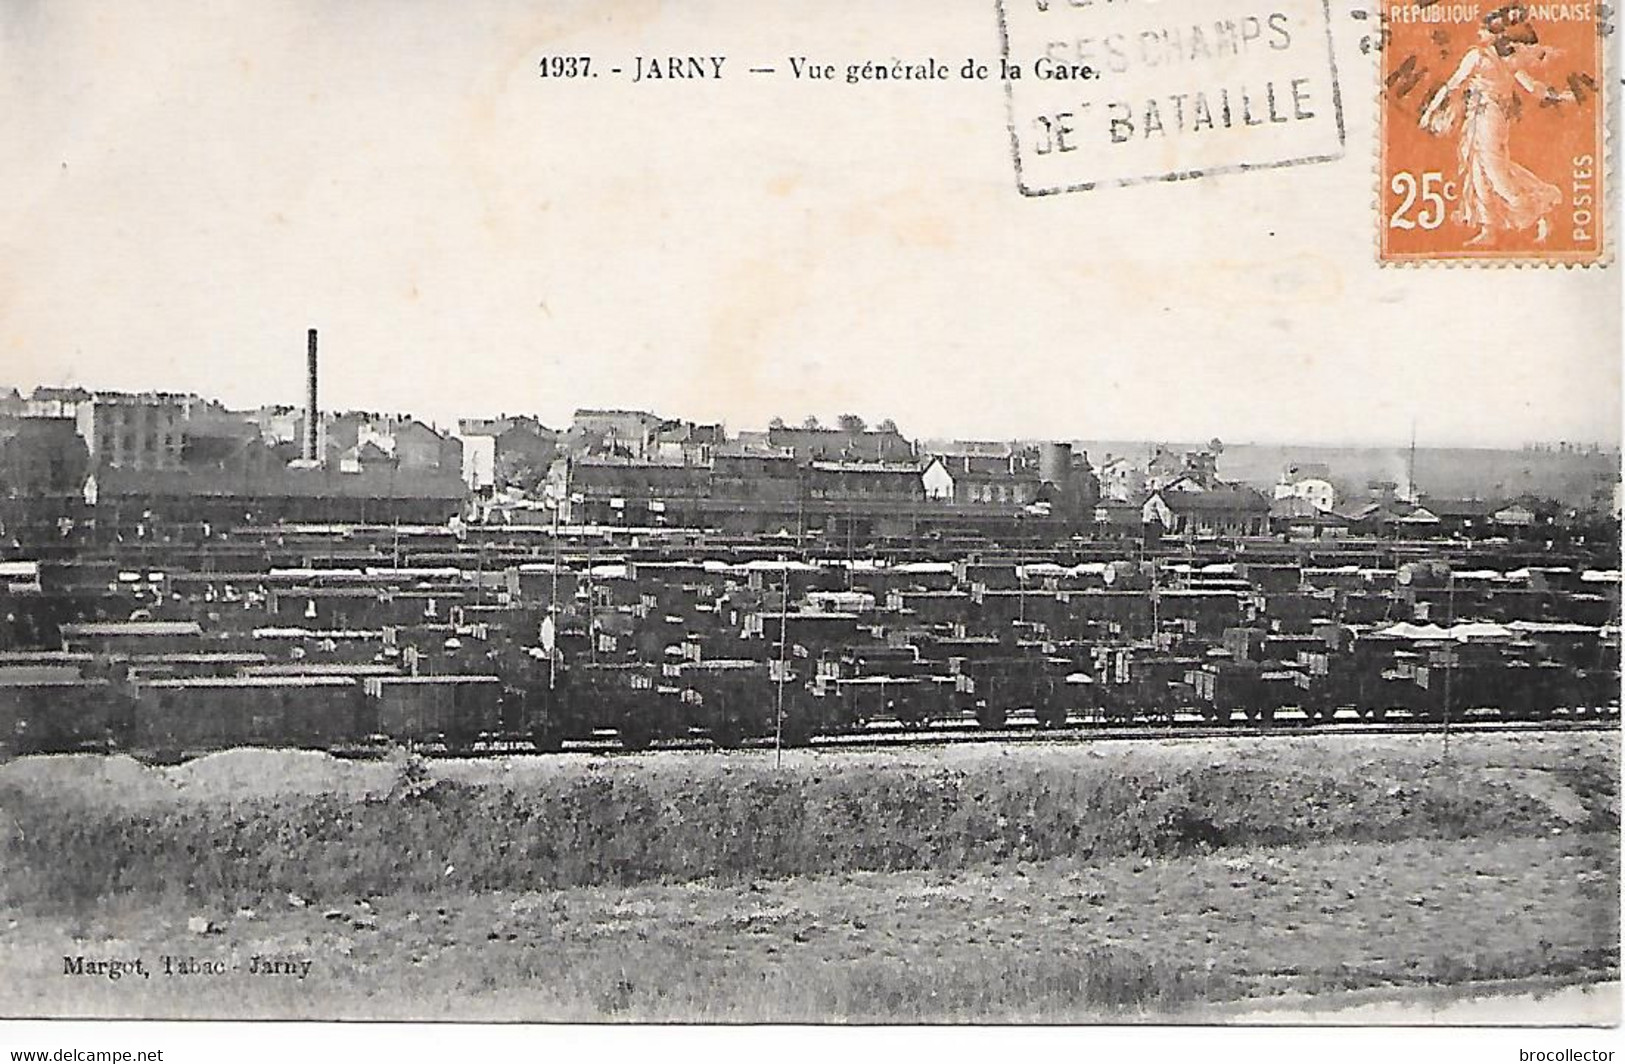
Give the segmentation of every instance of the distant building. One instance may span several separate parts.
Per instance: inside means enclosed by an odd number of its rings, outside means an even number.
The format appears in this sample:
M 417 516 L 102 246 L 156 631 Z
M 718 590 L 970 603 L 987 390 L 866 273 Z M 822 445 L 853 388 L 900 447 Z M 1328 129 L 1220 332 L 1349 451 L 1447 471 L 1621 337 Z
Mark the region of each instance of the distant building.
M 496 418 L 461 419 L 456 435 L 462 444 L 462 471 L 465 481 L 473 491 L 484 491 L 516 481 L 527 481 L 530 488 L 542 482 L 557 453 L 557 434 L 536 419 L 526 416 L 502 415 Z M 523 463 L 524 470 L 515 469 Z
M 494 418 L 461 418 L 458 423 L 457 436 L 462 437 L 483 436 L 496 437 L 516 427 L 527 427 L 538 432 L 551 432 L 538 419 L 525 415 L 512 415 L 502 414 Z
M 182 464 L 185 469 L 241 467 L 244 453 L 250 451 L 261 452 L 276 445 L 267 443 L 256 413 L 231 411 L 216 403 L 201 403 L 193 406 L 191 413 L 182 426 Z
M 1185 463 L 1178 453 L 1163 445 L 1155 445 L 1145 467 L 1145 479 L 1144 490 L 1149 491 L 1156 491 L 1185 472 Z
M 65 410 L 71 408 L 72 414 L 34 416 L 73 416 L 78 433 L 85 441 L 93 467 L 150 471 L 179 470 L 182 466 L 184 424 L 187 418 L 190 397 L 159 393 L 97 393 L 79 400 L 53 399 L 46 404 L 52 408 Z
M 1451 499 L 1424 497 L 1418 508 L 1434 516 L 1442 530 L 1450 533 L 1469 534 L 1482 533 L 1492 525 L 1492 516 L 1498 507 L 1489 501 L 1478 499 Z
M 1102 497 L 1093 508 L 1093 517 L 1095 525 L 1107 535 L 1120 536 L 1141 533 L 1144 524 L 1142 507 L 1132 502 Z
M 1114 455 L 1107 453 L 1098 471 L 1099 491 L 1101 499 L 1122 503 L 1129 503 L 1143 497 L 1146 487 L 1146 475 L 1129 458 Z
M 1250 488 L 1224 485 L 1204 490 L 1181 490 L 1176 487 L 1156 490 L 1141 507 L 1143 524 L 1160 525 L 1166 534 L 1181 536 L 1249 536 L 1266 534 L 1269 530 L 1271 502 L 1260 493 Z
M 238 412 L 194 396 L 96 394 L 75 402 L 76 421 L 90 448 L 92 472 L 84 484 L 84 502 L 112 515 L 150 512 L 181 520 L 220 521 L 330 520 L 379 521 L 442 521 L 461 511 L 467 492 L 460 479 L 461 443 L 408 416 L 356 412 L 318 415 L 319 462 L 303 463 L 293 441 L 302 438 L 306 415 L 281 407 Z M 290 440 L 286 421 L 296 418 Z
M 572 524 L 615 524 L 646 525 L 663 523 L 669 510 L 681 514 L 691 513 L 710 492 L 711 468 L 680 463 L 661 463 L 614 457 L 566 457 L 556 459 L 548 473 L 546 494 L 559 501 L 559 519 Z
M 493 445 L 493 464 L 495 487 L 506 490 L 515 490 L 528 494 L 539 492 L 559 451 L 556 433 L 537 423 L 517 423 L 494 438 Z
M 1396 498 L 1389 492 L 1377 500 L 1355 508 L 1347 515 L 1355 532 L 1368 535 L 1386 535 L 1398 532 L 1407 535 L 1429 535 L 1441 525 L 1440 518 L 1426 506 Z
M 80 492 L 89 468 L 89 453 L 77 431 L 75 421 L 69 418 L 4 416 L 0 417 L 0 494 L 24 498 L 52 495 L 72 495 Z
M 488 491 L 496 486 L 496 437 L 492 435 L 459 433 L 463 448 L 462 474 L 464 481 L 472 491 Z
M 924 497 L 929 500 L 949 502 L 959 505 L 991 505 L 1028 506 L 1038 501 L 1043 484 L 1037 471 L 1017 465 L 1013 458 L 979 460 L 967 455 L 956 459 L 934 457 L 920 476 Z
M 807 497 L 816 500 L 833 500 L 915 502 L 924 499 L 924 488 L 919 469 L 909 462 L 861 461 L 813 461 L 803 473 Z
M 656 433 L 651 446 L 650 457 L 659 461 L 673 461 L 696 465 L 707 464 L 726 439 L 723 427 L 719 424 L 700 424 L 684 421 L 666 421 Z
M 378 465 L 387 460 L 403 473 L 453 473 L 462 476 L 462 443 L 455 436 L 443 433 L 408 415 L 351 411 L 340 413 L 324 413 L 319 420 L 320 451 L 325 457 L 325 464 L 335 468 L 346 467 L 352 470 L 366 464 Z
M 1018 447 L 1009 441 L 955 440 L 921 440 L 917 449 L 923 458 L 938 457 L 949 459 L 968 457 L 976 458 L 1009 459 L 1017 453 Z
M 268 444 L 295 444 L 299 442 L 303 416 L 299 408 L 287 405 L 269 405 L 261 407 L 248 415 L 249 420 L 259 428 L 262 440 Z
M 414 419 L 399 425 L 389 433 L 373 435 L 372 440 L 393 456 L 402 472 L 414 472 L 430 470 L 461 470 L 461 444 L 455 437 L 443 434 L 420 421 Z
M 26 402 L 23 414 L 29 417 L 76 418 L 79 405 L 92 399 L 91 393 L 84 389 L 76 387 L 59 388 L 42 386 L 35 388 Z
M 711 464 L 711 498 L 719 500 L 731 500 L 741 503 L 794 502 L 800 492 L 800 469 L 791 450 L 777 450 L 763 446 L 742 446 L 736 441 L 714 455 Z
M 909 463 L 914 460 L 914 447 L 895 430 L 854 430 L 819 428 L 774 427 L 768 430 L 767 442 L 770 447 L 791 450 L 800 464 L 822 461 L 853 462 Z
M 1351 526 L 1351 520 L 1298 495 L 1288 495 L 1276 499 L 1269 505 L 1270 530 L 1295 540 L 1308 540 L 1346 536 Z
M 264 463 L 245 454 L 243 463 L 223 467 L 174 470 L 103 469 L 86 479 L 84 502 L 114 516 L 149 513 L 156 519 L 237 523 L 267 523 L 282 521 L 442 523 L 463 511 L 467 489 L 455 471 L 433 471 L 405 475 L 390 462 L 379 465 L 357 464 L 349 470 L 336 466 L 297 468 L 282 462 Z M 261 446 L 258 454 L 276 458 L 270 450 Z
M 601 446 L 604 453 L 641 460 L 652 456 L 654 440 L 667 420 L 649 411 L 583 408 L 575 411 L 572 419 L 571 434 L 594 445 L 589 449 L 596 450 Z
M 1527 528 L 1536 525 L 1539 516 L 1535 504 L 1515 500 L 1495 510 L 1491 517 L 1493 523 L 1500 526 L 1512 528 Z
M 1154 448 L 1146 469 L 1144 490 L 1155 492 L 1179 479 L 1206 488 L 1220 483 L 1217 472 L 1217 454 L 1203 450 L 1179 453 L 1160 445 Z
M 1337 504 L 1337 490 L 1330 481 L 1312 476 L 1306 478 L 1290 480 L 1283 478 L 1276 485 L 1276 499 L 1303 499 L 1318 510 L 1329 510 Z

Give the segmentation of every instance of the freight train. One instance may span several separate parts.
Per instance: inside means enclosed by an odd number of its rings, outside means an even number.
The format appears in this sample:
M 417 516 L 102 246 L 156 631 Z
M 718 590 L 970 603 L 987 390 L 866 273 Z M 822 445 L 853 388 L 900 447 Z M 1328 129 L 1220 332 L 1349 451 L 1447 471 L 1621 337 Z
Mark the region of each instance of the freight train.
M 104 550 L 36 550 L 37 560 L 12 562 L 0 591 L 0 749 L 12 752 L 115 748 L 164 759 L 240 744 L 347 750 L 398 742 L 447 751 L 552 750 L 586 739 L 640 749 L 665 740 L 706 740 L 724 748 L 773 738 L 790 745 L 865 730 L 1177 723 L 1309 725 L 1337 720 L 1549 719 L 1618 714 L 1620 578 L 1615 547 L 1562 554 L 1522 545 L 1373 542 L 1133 546 L 1078 541 L 1044 548 L 873 546 L 862 555 L 768 540 L 709 542 L 694 536 L 583 530 L 557 538 L 524 531 L 466 541 L 448 530 L 290 527 L 236 530 L 204 542 L 140 543 Z
M 8 754 L 122 749 L 153 760 L 172 760 L 234 746 L 278 746 L 354 752 L 398 743 L 443 752 L 559 751 L 571 740 L 613 740 L 633 751 L 663 740 L 706 739 L 723 749 L 768 739 L 799 747 L 820 736 L 862 733 L 872 727 L 922 730 L 954 725 L 1001 729 L 1019 715 L 1040 727 L 1193 723 L 1216 725 L 1295 721 L 1306 726 L 1338 720 L 1531 720 L 1618 716 L 1620 679 L 1616 667 L 1569 667 L 1555 660 L 1518 660 L 1479 644 L 1403 644 L 1373 636 L 1328 670 L 1295 662 L 1239 661 L 1221 653 L 1197 659 L 1143 647 L 1105 647 L 1093 674 L 1043 650 L 938 662 L 887 661 L 875 672 L 869 662 L 716 660 L 655 665 L 551 662 L 535 647 L 525 663 L 498 674 L 409 675 L 354 666 L 287 672 L 276 666 L 248 666 L 235 675 L 129 678 L 127 660 L 95 657 L 80 663 L 0 663 L 0 746 Z

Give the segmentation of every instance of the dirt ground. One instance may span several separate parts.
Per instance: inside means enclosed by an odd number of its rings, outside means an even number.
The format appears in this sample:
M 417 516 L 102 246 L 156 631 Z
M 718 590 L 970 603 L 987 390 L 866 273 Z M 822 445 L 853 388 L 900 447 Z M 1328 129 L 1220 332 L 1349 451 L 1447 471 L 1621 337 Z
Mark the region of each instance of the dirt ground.
M 1439 760 L 1447 752 L 1440 734 L 1335 734 L 1312 732 L 1258 738 L 1254 736 L 1180 739 L 1111 739 L 1086 743 L 1033 741 L 1014 745 L 991 743 L 904 746 L 883 750 L 800 749 L 783 751 L 781 764 L 789 771 L 826 768 L 837 771 L 906 767 L 976 770 L 1012 765 L 1029 767 L 1074 766 L 1081 760 L 1100 765 L 1175 767 L 1219 763 L 1301 768 L 1330 763 L 1421 766 Z M 653 751 L 635 755 L 570 753 L 561 755 L 463 759 L 436 763 L 435 775 L 465 783 L 523 785 L 592 768 L 607 770 L 635 765 L 639 773 L 696 775 L 772 769 L 776 759 L 773 750 L 736 750 L 720 756 L 709 751 Z M 1617 732 L 1459 733 L 1451 738 L 1447 754 L 1463 771 L 1504 766 L 1539 769 L 1555 767 L 1579 751 L 1618 750 Z
M 451 805 L 472 819 L 437 819 L 396 801 L 402 766 L 293 751 L 237 750 L 159 769 L 121 757 L 23 758 L 0 767 L 0 854 L 29 855 L 0 889 L 0 1016 L 751 1021 L 1237 1021 L 1279 1005 L 1325 1023 L 1319 1003 L 1530 982 L 1539 988 L 1613 981 L 1619 970 L 1618 734 L 1461 734 L 1445 753 L 1440 736 L 1348 736 L 929 747 L 867 752 L 791 751 L 777 772 L 771 752 L 493 758 L 429 762 L 427 776 L 474 789 Z M 896 871 L 840 872 L 820 860 L 768 879 L 766 847 L 792 845 L 799 835 L 741 833 L 752 845 L 726 848 L 731 878 L 674 877 L 650 857 L 662 848 L 687 853 L 747 824 L 764 801 L 824 795 L 811 826 L 856 833 L 819 844 L 852 862 L 919 835 L 909 807 L 873 805 L 900 776 L 924 773 L 937 791 L 1003 804 L 958 826 L 934 859 Z M 1133 849 L 1145 840 L 1096 830 L 1141 816 L 1170 797 L 1219 822 L 1244 805 L 1241 827 L 1208 850 Z M 508 851 L 507 822 L 542 839 L 555 865 L 595 844 L 632 885 L 543 888 Z M 622 820 L 589 832 L 607 801 L 635 819 L 700 794 L 708 804 L 645 840 L 651 851 L 617 849 Z M 1105 840 L 1039 858 L 957 859 L 1024 839 L 1029 828 Z M 551 821 L 484 818 L 557 805 L 561 795 L 595 803 Z M 90 903 L 74 893 L 76 856 L 103 878 Z M 202 875 L 247 868 L 252 882 L 221 893 Z M 1128 780 L 1138 798 L 1113 807 L 1088 804 Z M 1242 780 L 1190 774 L 1213 765 L 1245 767 Z M 371 851 L 308 844 L 327 837 L 362 841 Z M 401 837 L 405 825 L 430 825 L 445 838 Z M 372 884 L 373 895 L 333 891 L 339 882 Z M 951 802 L 938 811 L 957 824 L 963 809 Z
M 965 873 L 864 873 L 723 886 L 708 882 L 515 894 L 357 898 L 337 907 L 312 906 L 293 896 L 250 912 L 173 912 L 136 904 L 73 919 L 22 910 L 0 915 L 0 1014 L 19 1016 L 239 1017 L 753 1021 L 1151 1021 L 1183 1018 L 1194 1005 L 1365 988 L 1406 988 L 1520 978 L 1582 983 L 1618 978 L 1618 838 L 1558 832 L 1550 837 L 1321 845 L 1157 860 L 1062 861 L 994 866 Z M 64 975 L 64 957 L 141 959 L 149 976 Z M 164 955 L 222 965 L 222 974 L 164 975 Z M 251 974 L 267 957 L 294 974 Z
M 1290 1025 L 1337 1025 L 1341 1026 L 1420 1025 L 1543 1027 L 1619 1027 L 1622 1011 L 1622 988 L 1619 982 L 1565 984 L 1542 980 L 1517 980 L 1504 982 L 1471 984 L 1465 987 L 1382 988 L 1295 999 L 1285 998 L 1254 1004 L 1223 1006 L 1195 1015 L 1204 1022 L 1267 1026 Z

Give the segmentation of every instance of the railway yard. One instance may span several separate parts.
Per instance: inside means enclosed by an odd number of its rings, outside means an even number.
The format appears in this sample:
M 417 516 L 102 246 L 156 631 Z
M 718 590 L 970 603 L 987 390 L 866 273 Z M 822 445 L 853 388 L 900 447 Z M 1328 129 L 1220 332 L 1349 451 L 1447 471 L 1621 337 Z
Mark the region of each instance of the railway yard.
M 683 744 L 721 747 L 1067 736 L 1323 728 L 1580 724 L 1618 717 L 1620 591 L 1617 550 L 1497 542 L 1345 540 L 1325 543 L 1084 541 L 1015 545 L 979 541 L 877 542 L 840 551 L 765 538 L 729 539 L 691 531 L 617 528 L 501 529 L 453 526 L 148 527 L 113 542 L 37 542 L 4 563 L 6 608 L 0 626 L 0 733 L 12 753 L 117 749 L 168 761 L 244 744 L 363 752 L 393 745 L 460 754 Z

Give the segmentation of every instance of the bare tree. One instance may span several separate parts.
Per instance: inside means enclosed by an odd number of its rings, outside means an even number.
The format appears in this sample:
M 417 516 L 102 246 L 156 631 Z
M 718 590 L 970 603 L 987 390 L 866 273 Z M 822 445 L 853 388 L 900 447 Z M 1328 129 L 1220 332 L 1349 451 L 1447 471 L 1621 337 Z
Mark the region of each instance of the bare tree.
M 820 422 L 816 415 L 809 415 L 802 421 L 802 428 L 806 430 L 816 430 L 822 427 Z

